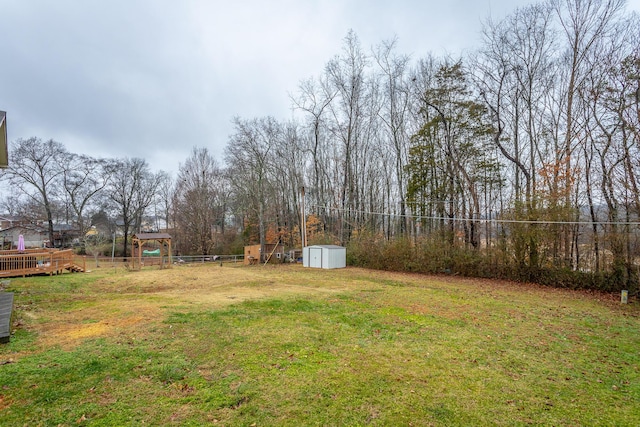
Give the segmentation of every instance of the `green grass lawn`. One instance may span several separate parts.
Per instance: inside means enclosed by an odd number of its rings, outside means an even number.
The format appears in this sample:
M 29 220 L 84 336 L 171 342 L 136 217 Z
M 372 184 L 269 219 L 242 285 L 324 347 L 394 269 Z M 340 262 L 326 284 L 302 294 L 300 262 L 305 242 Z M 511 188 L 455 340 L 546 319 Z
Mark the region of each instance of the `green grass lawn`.
M 640 426 L 640 308 L 635 301 L 623 306 L 616 297 L 499 282 L 387 273 L 360 269 L 316 270 L 293 266 L 218 267 L 204 266 L 138 272 L 110 271 L 11 280 L 10 291 L 15 292 L 14 333 L 9 344 L 0 345 L 0 426 L 34 426 L 215 425 L 234 426 L 311 425 L 468 426 L 473 425 Z

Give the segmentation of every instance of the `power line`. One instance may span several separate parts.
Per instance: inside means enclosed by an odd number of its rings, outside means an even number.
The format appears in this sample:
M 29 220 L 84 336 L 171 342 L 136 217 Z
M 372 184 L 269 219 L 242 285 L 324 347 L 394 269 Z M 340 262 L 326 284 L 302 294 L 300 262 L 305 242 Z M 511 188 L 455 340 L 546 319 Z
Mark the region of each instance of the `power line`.
M 309 205 L 310 208 L 317 208 L 332 211 L 356 213 L 357 214 L 385 216 L 392 217 L 403 217 L 411 219 L 424 220 L 444 221 L 465 222 L 472 221 L 484 223 L 490 222 L 495 223 L 551 225 L 578 225 L 591 226 L 595 225 L 606 226 L 616 225 L 627 226 L 640 226 L 640 222 L 636 221 L 618 221 L 614 222 L 604 221 L 564 221 L 542 220 L 522 220 L 494 218 L 477 218 L 459 217 L 437 216 L 429 216 L 405 214 L 406 215 L 392 213 L 376 212 L 315 205 Z

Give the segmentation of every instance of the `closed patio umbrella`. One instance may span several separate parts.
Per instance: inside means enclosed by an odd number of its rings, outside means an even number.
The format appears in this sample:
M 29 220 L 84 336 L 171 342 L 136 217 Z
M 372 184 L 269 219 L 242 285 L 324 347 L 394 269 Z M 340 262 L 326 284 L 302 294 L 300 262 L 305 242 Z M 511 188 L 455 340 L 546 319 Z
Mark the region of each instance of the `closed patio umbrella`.
M 18 243 L 17 247 L 18 251 L 24 251 L 25 249 L 25 245 L 24 238 L 22 234 L 20 234 L 18 239 Z

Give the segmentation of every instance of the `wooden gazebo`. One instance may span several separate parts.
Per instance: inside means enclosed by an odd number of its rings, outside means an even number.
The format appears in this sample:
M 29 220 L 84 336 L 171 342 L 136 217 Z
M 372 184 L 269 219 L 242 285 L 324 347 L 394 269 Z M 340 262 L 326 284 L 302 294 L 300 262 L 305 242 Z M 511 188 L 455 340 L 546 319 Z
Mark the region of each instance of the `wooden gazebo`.
M 159 252 L 160 268 L 164 268 L 165 266 L 164 259 L 167 258 L 166 266 L 170 269 L 172 263 L 171 236 L 167 233 L 137 233 L 132 238 L 132 269 L 140 269 L 143 264 L 142 259 L 144 245 L 150 241 L 154 241 L 160 244 Z M 136 264 L 136 258 L 137 260 L 137 267 Z

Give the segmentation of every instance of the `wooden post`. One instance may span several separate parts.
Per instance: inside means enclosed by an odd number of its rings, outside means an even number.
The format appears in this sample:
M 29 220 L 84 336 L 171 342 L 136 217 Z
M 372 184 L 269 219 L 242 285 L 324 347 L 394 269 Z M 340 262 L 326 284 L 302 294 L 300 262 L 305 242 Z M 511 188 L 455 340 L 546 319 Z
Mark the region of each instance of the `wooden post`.
M 302 247 L 303 248 L 308 245 L 307 244 L 306 219 L 305 208 L 305 192 L 304 187 L 301 187 L 301 198 L 300 196 L 301 204 L 301 229 L 302 237 L 301 241 Z

